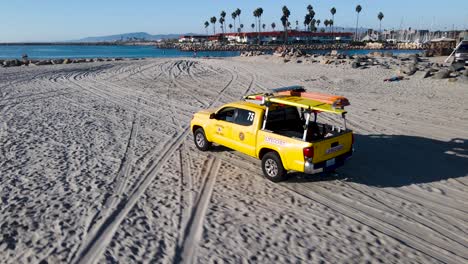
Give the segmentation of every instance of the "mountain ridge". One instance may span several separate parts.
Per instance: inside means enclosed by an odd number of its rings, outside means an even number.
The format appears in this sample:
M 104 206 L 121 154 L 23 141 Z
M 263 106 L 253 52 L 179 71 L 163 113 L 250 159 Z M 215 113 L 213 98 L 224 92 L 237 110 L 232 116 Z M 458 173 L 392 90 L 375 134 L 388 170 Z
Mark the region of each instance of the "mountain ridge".
M 74 40 L 71 42 L 111 42 L 120 41 L 139 40 L 154 41 L 166 39 L 177 39 L 181 35 L 193 35 L 193 33 L 181 34 L 157 34 L 153 35 L 146 32 L 133 32 L 129 33 L 117 34 L 112 35 L 100 36 L 96 36 L 81 38 L 83 39 Z

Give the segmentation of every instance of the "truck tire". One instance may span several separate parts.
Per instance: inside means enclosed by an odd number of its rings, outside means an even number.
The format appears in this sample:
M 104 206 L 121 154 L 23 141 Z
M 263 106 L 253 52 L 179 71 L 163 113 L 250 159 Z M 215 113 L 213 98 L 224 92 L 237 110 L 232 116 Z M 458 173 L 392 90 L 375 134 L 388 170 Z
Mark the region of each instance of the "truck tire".
M 284 168 L 282 164 L 281 160 L 279 156 L 276 152 L 268 152 L 263 156 L 262 161 L 262 169 L 265 177 L 270 180 L 274 182 L 280 182 L 285 180 L 287 175 L 287 171 Z
M 212 143 L 207 140 L 203 129 L 201 128 L 199 128 L 195 130 L 194 135 L 194 142 L 197 148 L 202 151 L 206 151 L 211 147 Z

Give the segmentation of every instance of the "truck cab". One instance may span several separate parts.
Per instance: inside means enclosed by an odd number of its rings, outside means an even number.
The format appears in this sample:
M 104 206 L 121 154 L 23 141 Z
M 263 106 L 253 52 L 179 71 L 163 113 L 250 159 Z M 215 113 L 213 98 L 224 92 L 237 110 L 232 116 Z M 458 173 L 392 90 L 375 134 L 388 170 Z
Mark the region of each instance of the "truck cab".
M 213 142 L 262 160 L 262 169 L 266 178 L 276 182 L 286 179 L 288 171 L 304 172 L 309 174 L 321 171 L 331 171 L 344 164 L 345 160 L 351 157 L 353 140 L 352 131 L 346 128 L 344 105 L 350 104 L 344 97 L 306 93 L 302 87 L 296 86 L 276 89 L 273 93 L 249 95 L 245 97 L 246 101 L 234 102 L 223 106 L 217 109 L 201 111 L 195 114 L 191 123 L 195 144 L 199 150 L 207 151 Z M 327 114 L 342 116 L 343 125 L 324 122 L 318 119 L 319 115 Z M 338 100 L 342 100 L 341 105 L 337 105 Z
M 455 52 L 455 61 L 467 62 L 468 62 L 468 40 L 463 40 L 458 46 Z

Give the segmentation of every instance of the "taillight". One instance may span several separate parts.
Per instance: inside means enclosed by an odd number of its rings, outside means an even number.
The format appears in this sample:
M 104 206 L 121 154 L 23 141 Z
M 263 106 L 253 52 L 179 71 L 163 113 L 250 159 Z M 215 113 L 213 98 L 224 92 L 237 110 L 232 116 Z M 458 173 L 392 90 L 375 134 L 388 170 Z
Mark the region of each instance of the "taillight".
M 304 157 L 309 158 L 313 158 L 314 154 L 314 148 L 312 147 L 307 147 L 309 148 L 304 148 L 303 151 Z

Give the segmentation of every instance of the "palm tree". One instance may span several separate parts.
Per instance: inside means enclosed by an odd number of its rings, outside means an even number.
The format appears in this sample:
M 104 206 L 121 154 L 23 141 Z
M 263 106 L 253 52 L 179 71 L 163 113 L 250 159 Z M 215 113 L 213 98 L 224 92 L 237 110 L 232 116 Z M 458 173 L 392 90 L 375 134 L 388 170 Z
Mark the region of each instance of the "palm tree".
M 253 13 L 254 18 L 255 22 L 255 24 L 257 24 L 258 12 L 258 8 L 254 10 Z
M 238 7 L 235 11 L 236 15 L 239 19 L 239 24 L 241 24 L 240 15 L 241 15 L 241 11 Z
M 337 8 L 333 7 L 332 8 L 330 11 L 332 15 L 332 20 L 330 21 L 335 21 L 334 20 L 334 16 L 336 13 L 336 9 Z M 333 22 L 332 22 L 331 27 L 332 25 L 332 33 L 334 31 L 333 28 Z
M 316 32 L 317 30 L 316 25 L 315 27 L 316 23 L 316 21 L 317 20 L 313 19 L 311 21 L 311 31 Z
M 266 26 L 266 24 L 262 24 L 262 27 L 265 32 Z
M 317 26 L 317 29 L 320 25 L 321 21 L 319 18 L 316 22 Z
M 234 23 L 234 27 L 235 31 L 237 31 L 236 24 L 236 19 L 237 15 L 236 12 L 233 12 L 232 15 L 231 14 Z
M 240 24 L 240 30 L 241 32 L 244 27 L 244 24 Z
M 274 22 L 271 24 L 271 26 L 273 30 L 274 31 L 275 31 L 276 25 Z
M 380 40 L 381 30 L 381 22 L 384 17 L 384 14 L 381 12 L 379 12 L 377 17 L 378 17 L 380 23 L 379 32 L 380 32 L 379 34 L 379 38 Z
M 208 29 L 206 28 L 208 28 L 210 23 L 207 21 L 206 20 L 204 24 L 206 31 L 207 36 L 208 34 Z
M 261 31 L 260 29 L 261 21 L 261 17 L 263 13 L 263 9 L 261 7 L 257 9 L 258 11 L 258 23 L 259 31 Z
M 358 36 L 358 27 L 359 19 L 359 15 L 362 10 L 362 7 L 359 5 L 357 5 L 355 11 L 356 9 L 357 17 L 356 27 L 355 36 L 355 40 L 358 39 L 359 39 Z
M 304 25 L 306 28 L 307 31 L 307 27 L 310 27 L 311 20 L 312 20 L 309 14 L 307 14 L 304 19 Z
M 224 23 L 225 21 L 223 17 L 220 17 L 219 22 L 221 24 L 220 28 L 221 26 L 222 32 L 223 34 L 224 32 Z
M 311 17 L 310 24 L 311 22 L 310 27 L 311 32 L 315 27 L 315 21 L 314 16 L 315 18 L 315 13 L 312 9 L 309 13 L 310 19 Z M 314 22 L 313 24 L 311 23 Z
M 285 43 L 287 42 L 288 38 L 287 33 L 288 27 L 290 24 L 288 20 L 289 20 L 290 12 L 287 6 L 283 6 L 282 10 L 283 16 L 281 18 L 282 23 L 284 28 L 285 34 L 285 40 L 284 38 Z
M 329 21 L 327 18 L 324 22 L 325 30 L 326 32 L 326 30 L 329 25 Z
M 210 21 L 213 25 L 214 34 L 216 34 L 215 23 L 216 25 L 217 19 L 217 18 L 213 16 L 214 17 L 211 17 Z
M 253 23 L 251 25 L 253 31 L 255 28 L 255 24 Z
M 232 32 L 233 25 L 231 24 L 228 25 L 228 26 L 231 32 Z
M 316 13 L 314 11 L 312 6 L 310 5 L 307 6 L 308 14 L 308 19 L 309 17 L 308 21 L 309 31 L 313 31 L 315 28 L 315 22 L 314 18 Z M 311 23 L 314 22 L 314 24 Z
M 220 14 L 220 21 L 222 28 L 224 34 L 224 25 L 226 14 L 225 10 L 224 12 L 223 10 Z

